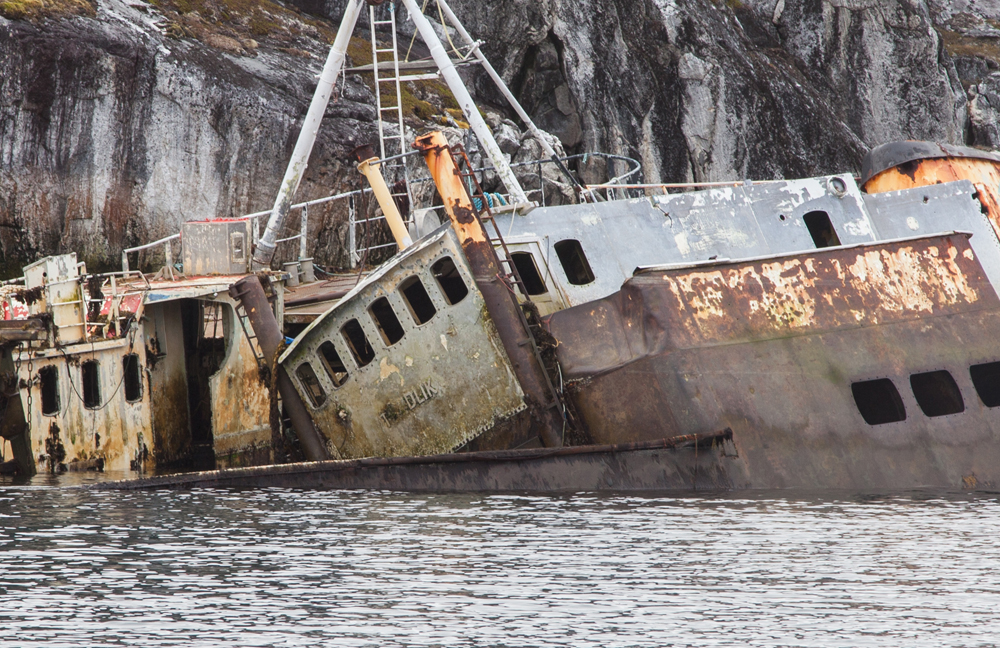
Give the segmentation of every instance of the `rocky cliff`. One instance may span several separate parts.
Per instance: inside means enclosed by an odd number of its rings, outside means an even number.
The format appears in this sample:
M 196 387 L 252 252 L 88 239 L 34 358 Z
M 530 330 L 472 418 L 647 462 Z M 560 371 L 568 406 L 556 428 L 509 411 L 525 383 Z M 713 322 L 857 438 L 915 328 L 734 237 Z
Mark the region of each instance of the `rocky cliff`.
M 452 6 L 541 127 L 558 136 L 567 152 L 605 151 L 639 158 L 648 182 L 788 177 L 857 169 L 866 148 L 896 139 L 927 139 L 994 147 L 1000 145 L 1000 2 L 981 0 L 511 0 L 452 0 Z M 343 0 L 158 0 L 152 4 L 133 0 L 0 0 L 0 264 L 8 275 L 40 254 L 76 250 L 94 267 L 116 264 L 121 249 L 174 233 L 182 220 L 233 216 L 270 207 L 343 5 Z M 347 160 L 351 148 L 375 139 L 373 96 L 363 77 L 348 74 L 328 112 L 298 198 L 314 198 L 361 185 Z M 310 250 L 322 264 L 345 266 L 346 208 L 341 205 L 310 212 Z M 447 93 L 421 86 L 407 96 L 408 121 L 414 130 L 449 120 Z M 486 106 L 502 107 L 502 100 L 481 73 L 469 72 L 472 89 Z M 534 150 L 489 110 L 493 127 L 507 131 L 508 151 L 520 160 Z M 607 177 L 601 161 L 592 159 L 578 170 L 587 181 Z M 364 58 L 364 40 L 352 46 L 352 59 Z M 401 43 L 413 32 L 401 17 Z

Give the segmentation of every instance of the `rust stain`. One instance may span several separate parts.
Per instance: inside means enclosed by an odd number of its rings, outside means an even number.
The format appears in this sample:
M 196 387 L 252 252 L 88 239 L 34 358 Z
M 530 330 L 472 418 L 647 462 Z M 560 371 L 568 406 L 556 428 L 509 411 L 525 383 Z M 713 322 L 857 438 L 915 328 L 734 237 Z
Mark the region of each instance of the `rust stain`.
M 989 219 L 996 234 L 1000 239 L 1000 163 L 985 159 L 952 157 L 918 160 L 886 170 L 870 178 L 864 186 L 865 191 L 872 194 L 920 187 L 961 180 L 970 180 L 977 189 L 977 197 Z
M 944 308 L 977 303 L 982 296 L 977 279 L 982 273 L 964 237 L 935 237 L 932 244 L 926 240 L 817 253 L 761 262 L 736 263 L 710 269 L 668 271 L 660 277 L 686 316 L 677 321 L 694 338 L 715 337 L 716 333 L 740 328 L 743 323 L 759 333 L 764 331 L 791 332 L 812 327 L 834 327 L 848 325 L 873 325 L 914 316 L 934 314 Z

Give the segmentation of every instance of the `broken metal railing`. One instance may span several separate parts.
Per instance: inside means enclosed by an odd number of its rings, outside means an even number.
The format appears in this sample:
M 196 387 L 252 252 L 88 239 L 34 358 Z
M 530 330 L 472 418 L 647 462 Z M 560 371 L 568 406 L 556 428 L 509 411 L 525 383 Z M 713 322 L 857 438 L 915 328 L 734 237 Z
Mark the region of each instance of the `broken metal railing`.
M 175 239 L 180 239 L 180 232 L 146 244 L 122 250 L 122 271 L 128 273 L 130 270 L 128 258 L 128 254 L 155 247 L 162 245 L 164 248 L 164 254 L 165 258 L 164 267 L 171 267 L 173 264 L 173 259 L 171 246 L 171 242 Z

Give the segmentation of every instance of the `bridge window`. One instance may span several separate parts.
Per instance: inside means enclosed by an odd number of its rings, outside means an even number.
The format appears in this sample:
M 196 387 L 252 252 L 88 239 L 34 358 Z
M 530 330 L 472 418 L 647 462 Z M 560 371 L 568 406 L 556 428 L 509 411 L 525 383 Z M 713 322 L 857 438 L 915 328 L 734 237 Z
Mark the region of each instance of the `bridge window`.
M 1000 406 L 1000 361 L 981 364 L 970 366 L 970 375 L 974 386 L 980 399 L 985 406 L 990 408 Z
M 528 252 L 512 252 L 511 256 L 514 265 L 523 283 L 528 295 L 540 295 L 547 292 L 547 288 L 538 270 L 532 254 Z
M 419 278 L 415 276 L 411 276 L 402 282 L 399 287 L 399 291 L 403 297 L 406 304 L 414 321 L 417 325 L 421 325 L 429 321 L 436 313 L 436 309 L 431 299 Z
M 918 404 L 927 417 L 936 417 L 963 412 L 965 408 L 961 392 L 951 374 L 945 370 L 914 374 L 910 376 L 911 387 Z
M 866 381 L 856 382 L 851 385 L 853 396 L 859 411 L 868 425 L 877 425 L 906 420 L 905 408 L 897 389 L 891 380 L 884 378 Z
M 309 400 L 314 408 L 321 406 L 326 401 L 326 395 L 311 365 L 307 362 L 303 362 L 296 370 L 296 374 Z
M 574 285 L 585 285 L 593 282 L 595 277 L 579 241 L 570 239 L 555 243 L 554 248 L 569 282 Z
M 386 346 L 391 346 L 403 338 L 404 331 L 392 307 L 387 298 L 383 297 L 376 300 L 371 305 L 368 310 Z
M 468 288 L 457 269 L 451 257 L 444 257 L 436 262 L 431 268 L 432 273 L 439 284 L 449 305 L 453 305 L 462 301 L 468 293 Z
M 81 363 L 82 389 L 82 393 L 84 404 L 86 408 L 96 408 L 101 406 L 99 365 L 97 361 L 92 360 Z
M 323 365 L 335 387 L 339 387 L 346 381 L 348 374 L 346 367 L 342 361 L 333 343 L 329 340 L 321 344 L 319 348 L 320 357 Z
M 54 415 L 59 413 L 60 408 L 60 404 L 58 384 L 58 371 L 57 367 L 49 365 L 40 369 L 38 373 L 40 379 L 41 401 L 42 411 L 43 415 Z
M 363 367 L 370 363 L 374 358 L 375 354 L 360 324 L 357 319 L 351 319 L 342 327 L 341 332 L 347 344 L 359 367 Z
M 814 242 L 816 248 L 822 248 L 841 245 L 839 238 L 830 220 L 828 213 L 824 211 L 813 211 L 804 215 L 803 219 Z
M 136 402 L 142 399 L 142 384 L 139 358 L 137 354 L 128 354 L 123 357 L 123 383 L 125 399 L 129 402 Z

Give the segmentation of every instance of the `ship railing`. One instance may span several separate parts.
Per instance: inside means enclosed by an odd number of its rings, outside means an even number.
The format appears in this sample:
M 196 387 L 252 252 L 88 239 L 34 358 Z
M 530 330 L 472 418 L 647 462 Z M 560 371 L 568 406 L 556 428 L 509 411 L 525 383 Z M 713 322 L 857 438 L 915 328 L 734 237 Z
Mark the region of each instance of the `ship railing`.
M 595 152 L 564 156 L 557 159 L 542 159 L 511 163 L 512 168 L 534 168 L 537 179 L 537 188 L 528 190 L 528 194 L 538 199 L 539 204 L 545 205 L 547 187 L 551 189 L 557 186 L 576 183 L 580 201 L 611 200 L 635 196 L 637 188 L 646 186 L 625 184 L 642 171 L 640 161 L 626 156 Z M 363 188 L 292 204 L 288 211 L 302 210 L 297 230 L 286 229 L 276 243 L 287 243 L 298 240 L 298 261 L 306 259 L 309 227 L 308 211 L 310 207 L 341 201 L 348 201 L 348 232 L 349 258 L 353 267 L 359 260 L 356 227 L 361 224 L 370 224 L 384 220 L 384 216 L 375 216 L 371 218 L 359 218 L 356 202 L 361 195 L 371 193 L 371 188 Z M 614 173 L 619 165 L 624 165 L 624 172 L 599 185 L 584 185 L 571 178 L 564 178 L 565 182 L 554 180 L 545 174 L 546 165 L 557 164 L 565 169 L 566 164 L 578 160 L 586 165 L 593 158 L 605 159 Z M 173 265 L 172 241 L 181 238 L 179 233 L 155 241 L 123 250 L 121 267 L 124 272 L 131 271 L 127 255 L 162 246 L 166 268 Z M 238 220 L 252 220 L 253 243 L 257 244 L 260 234 L 261 219 L 270 215 L 271 209 L 241 215 Z M 369 251 L 392 248 L 397 244 L 391 242 L 367 247 Z M 381 159 L 378 164 L 420 153 L 416 151 Z M 421 185 L 433 181 L 432 177 L 412 178 L 411 185 Z M 410 209 L 434 210 L 443 209 L 441 205 L 424 207 L 413 205 Z M 491 164 L 473 170 L 479 174 L 495 170 Z M 509 203 L 509 196 L 501 192 L 503 199 Z

